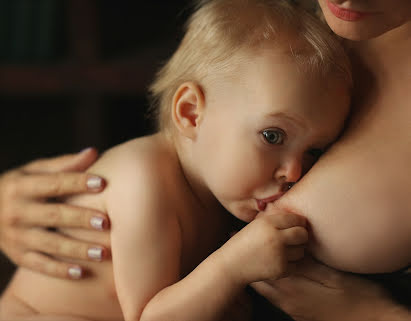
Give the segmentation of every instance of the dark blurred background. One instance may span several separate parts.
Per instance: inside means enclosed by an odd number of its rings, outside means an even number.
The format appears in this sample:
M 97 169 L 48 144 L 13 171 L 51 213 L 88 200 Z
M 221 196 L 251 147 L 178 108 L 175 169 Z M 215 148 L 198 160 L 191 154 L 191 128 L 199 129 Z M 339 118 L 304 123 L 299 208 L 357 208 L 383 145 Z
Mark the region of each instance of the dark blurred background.
M 101 151 L 128 139 L 150 133 L 152 126 L 145 116 L 148 105 L 145 91 L 159 66 L 170 56 L 181 38 L 182 26 L 191 10 L 188 0 L 152 0 L 148 1 L 130 0 L 0 0 L 0 153 L 0 173 L 34 159 L 79 151 L 86 147 L 95 146 Z M 0 291 L 3 289 L 14 268 L 0 253 Z

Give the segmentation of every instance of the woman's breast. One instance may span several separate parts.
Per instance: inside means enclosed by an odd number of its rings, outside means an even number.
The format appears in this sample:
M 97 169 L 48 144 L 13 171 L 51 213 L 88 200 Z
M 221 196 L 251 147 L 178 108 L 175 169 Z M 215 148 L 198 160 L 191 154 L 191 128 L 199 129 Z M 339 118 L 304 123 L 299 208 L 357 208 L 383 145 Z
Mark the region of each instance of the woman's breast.
M 411 108 L 393 108 L 385 103 L 385 109 L 379 106 L 358 112 L 352 119 L 344 135 L 319 161 L 300 182 L 276 204 L 307 217 L 310 223 L 311 232 L 310 249 L 314 256 L 326 263 L 340 269 L 361 273 L 389 272 L 411 264 L 411 175 L 409 174 L 411 165 Z

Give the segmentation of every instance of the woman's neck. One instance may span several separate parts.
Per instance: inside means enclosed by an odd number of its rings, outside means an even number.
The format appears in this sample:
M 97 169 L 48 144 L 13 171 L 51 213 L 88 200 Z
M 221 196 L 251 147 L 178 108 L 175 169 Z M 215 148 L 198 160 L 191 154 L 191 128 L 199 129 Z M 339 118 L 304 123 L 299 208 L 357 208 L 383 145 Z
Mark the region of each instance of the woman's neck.
M 362 68 L 368 71 L 374 77 L 377 82 L 410 81 L 411 77 L 411 21 L 380 36 L 369 40 L 356 42 L 352 41 L 346 43 L 351 50 L 353 58 L 354 72 L 356 72 L 355 68 L 360 64 Z

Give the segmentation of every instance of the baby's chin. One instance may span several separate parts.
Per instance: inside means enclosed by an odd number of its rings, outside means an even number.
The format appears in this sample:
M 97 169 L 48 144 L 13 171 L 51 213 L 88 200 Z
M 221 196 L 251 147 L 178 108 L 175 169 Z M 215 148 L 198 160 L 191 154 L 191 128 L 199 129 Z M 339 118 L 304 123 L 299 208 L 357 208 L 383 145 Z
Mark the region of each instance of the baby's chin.
M 237 219 L 245 223 L 249 223 L 255 219 L 261 212 L 251 206 L 248 205 L 241 202 L 237 202 L 239 203 L 225 204 L 221 203 L 227 212 L 228 212 L 232 215 Z

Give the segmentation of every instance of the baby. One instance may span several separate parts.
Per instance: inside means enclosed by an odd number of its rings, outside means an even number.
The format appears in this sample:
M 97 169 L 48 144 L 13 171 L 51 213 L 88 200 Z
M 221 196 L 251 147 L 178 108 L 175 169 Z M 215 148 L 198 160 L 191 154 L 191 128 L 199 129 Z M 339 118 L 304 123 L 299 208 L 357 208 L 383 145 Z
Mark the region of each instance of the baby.
M 321 151 L 327 148 L 339 135 L 349 110 L 351 78 L 348 60 L 342 48 L 323 25 L 312 16 L 285 0 L 213 0 L 201 3 L 189 20 L 184 38 L 175 53 L 159 72 L 151 88 L 159 128 L 157 134 L 128 141 L 107 151 L 89 171 L 106 178 L 108 185 L 102 194 L 77 196 L 67 200 L 71 204 L 91 207 L 108 213 L 112 224 L 110 234 L 80 230 L 64 230 L 60 231 L 79 239 L 111 246 L 112 262 L 88 263 L 93 275 L 79 283 L 50 277 L 20 268 L 5 293 L 0 304 L 2 320 L 78 321 L 83 320 L 185 320 L 192 321 L 232 319 L 227 313 L 236 298 L 248 284 L 263 280 L 280 278 L 289 273 L 295 261 L 303 257 L 308 236 L 305 218 L 288 212 L 265 212 L 266 207 L 281 197 L 313 164 Z M 229 239 L 235 219 L 249 224 Z M 86 273 L 76 267 L 72 260 L 74 273 Z M 97 248 L 94 253 L 97 260 L 101 254 Z

